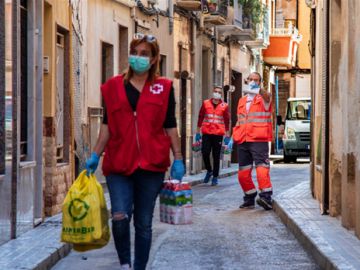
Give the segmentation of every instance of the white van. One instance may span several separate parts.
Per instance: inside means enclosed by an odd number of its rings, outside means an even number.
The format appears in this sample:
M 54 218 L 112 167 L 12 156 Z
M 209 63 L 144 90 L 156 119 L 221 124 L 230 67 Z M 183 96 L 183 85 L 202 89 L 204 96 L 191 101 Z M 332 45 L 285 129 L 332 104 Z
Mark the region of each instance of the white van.
M 308 157 L 310 154 L 310 126 L 311 104 L 311 98 L 289 98 L 287 102 L 287 110 L 285 122 L 285 127 L 283 139 L 284 161 L 285 163 L 292 162 L 296 162 L 297 157 Z

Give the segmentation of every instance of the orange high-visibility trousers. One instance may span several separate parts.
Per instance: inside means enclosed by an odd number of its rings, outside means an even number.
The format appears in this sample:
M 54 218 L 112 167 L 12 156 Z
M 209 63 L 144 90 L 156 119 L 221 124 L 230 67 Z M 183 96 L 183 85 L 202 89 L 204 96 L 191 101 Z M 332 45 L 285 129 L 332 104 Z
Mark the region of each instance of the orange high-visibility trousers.
M 246 142 L 238 145 L 238 158 L 239 164 L 238 179 L 239 183 L 243 190 L 246 195 L 250 195 L 256 193 L 257 191 L 251 176 L 253 165 L 255 163 L 258 186 L 260 193 L 267 192 L 272 193 L 272 186 L 270 176 L 270 164 L 268 156 L 268 142 Z

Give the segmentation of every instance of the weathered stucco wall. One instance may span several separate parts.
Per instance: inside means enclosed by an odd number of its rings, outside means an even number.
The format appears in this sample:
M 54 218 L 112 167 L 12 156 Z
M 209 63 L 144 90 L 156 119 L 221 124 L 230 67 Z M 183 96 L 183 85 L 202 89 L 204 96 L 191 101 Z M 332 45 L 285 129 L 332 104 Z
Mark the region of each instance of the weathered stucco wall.
M 102 41 L 113 46 L 113 71 L 114 75 L 118 73 L 118 62 L 119 57 L 118 53 L 119 43 L 119 29 L 120 25 L 128 28 L 128 38 L 130 42 L 133 32 L 133 21 L 130 16 L 130 8 L 115 2 L 116 1 L 98 0 L 88 2 L 87 16 L 86 43 L 86 56 L 85 60 L 87 69 L 85 74 L 87 83 L 86 82 L 87 100 L 88 100 L 87 105 L 90 107 L 101 107 L 101 95 L 100 91 L 101 79 L 101 51 Z
M 310 31 L 310 17 L 311 9 L 307 6 L 305 1 L 298 1 L 299 9 L 298 16 L 298 25 L 299 31 L 303 38 L 299 45 L 298 50 L 298 57 L 297 55 L 298 63 L 298 67 L 302 69 L 310 69 L 311 67 L 311 57 L 309 49 Z
M 331 1 L 330 10 L 330 36 L 329 41 L 330 49 L 329 78 L 329 108 L 330 116 L 329 139 L 330 143 L 329 148 L 329 184 L 330 214 L 334 216 L 341 215 L 341 220 L 344 227 L 355 230 L 356 235 L 360 238 L 360 135 L 359 131 L 360 125 L 360 94 L 358 88 L 360 81 L 359 73 L 360 69 L 360 51 L 356 49 L 359 42 L 360 31 L 357 26 L 360 22 L 357 15 L 360 11 L 360 6 L 357 0 L 351 0 L 347 2 Z M 323 82 L 321 77 L 323 65 L 322 59 L 326 56 L 322 50 L 321 38 L 325 20 L 322 9 L 322 1 L 318 1 L 317 10 L 316 62 L 314 72 L 315 78 L 315 124 L 313 132 L 314 145 L 315 149 L 313 159 L 318 165 L 319 161 L 317 147 L 322 144 L 319 140 L 319 131 L 321 127 L 322 116 L 321 107 L 321 91 Z M 321 201 L 323 191 L 321 174 L 315 170 L 315 197 Z

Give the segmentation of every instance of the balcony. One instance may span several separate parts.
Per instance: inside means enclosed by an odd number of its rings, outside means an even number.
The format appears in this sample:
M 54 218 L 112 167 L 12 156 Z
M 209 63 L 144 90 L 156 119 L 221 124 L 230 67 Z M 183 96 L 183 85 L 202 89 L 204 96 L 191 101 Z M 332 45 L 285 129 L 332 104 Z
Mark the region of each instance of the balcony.
M 177 6 L 189 11 L 200 11 L 201 9 L 201 1 L 199 0 L 179 0 L 177 1 L 176 2 L 176 6 Z
M 255 39 L 255 35 L 254 26 L 252 20 L 251 15 L 245 14 L 243 13 L 242 6 L 238 4 L 238 1 L 234 1 L 234 6 L 229 8 L 230 13 L 227 19 L 227 24 L 217 27 L 218 31 L 218 34 L 222 39 L 229 38 L 236 41 L 249 41 Z
M 269 21 L 270 15 L 270 9 L 267 9 L 264 14 L 262 22 L 256 26 L 256 36 L 255 40 L 252 40 L 246 41 L 243 43 L 251 49 L 265 49 L 269 46 L 270 42 L 270 19 Z
M 211 0 L 209 1 L 205 1 L 205 3 L 203 6 L 204 20 L 204 24 L 207 25 L 213 26 L 214 25 L 225 25 L 226 23 L 227 12 L 228 4 L 228 0 Z
M 276 66 L 282 66 L 290 68 L 296 66 L 296 59 L 298 46 L 302 39 L 302 35 L 299 33 L 298 29 L 290 24 L 288 28 L 277 28 L 273 30 L 270 36 L 270 44 L 267 49 L 263 50 L 263 58 L 265 62 L 271 65 Z

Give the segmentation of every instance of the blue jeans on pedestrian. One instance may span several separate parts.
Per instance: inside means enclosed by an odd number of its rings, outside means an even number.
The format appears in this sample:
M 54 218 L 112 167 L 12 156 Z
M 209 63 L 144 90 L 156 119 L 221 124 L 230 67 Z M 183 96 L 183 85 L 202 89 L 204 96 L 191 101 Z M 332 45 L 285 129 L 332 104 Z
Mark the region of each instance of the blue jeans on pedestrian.
M 134 216 L 135 238 L 135 251 L 134 270 L 144 270 L 148 261 L 152 238 L 152 220 L 156 199 L 161 189 L 164 179 L 165 173 L 159 172 L 152 172 L 139 169 L 132 174 L 128 176 L 113 174 L 107 176 L 106 179 L 111 201 L 112 223 L 112 229 L 115 245 L 121 265 L 127 264 L 131 265 L 130 226 L 131 217 Z

